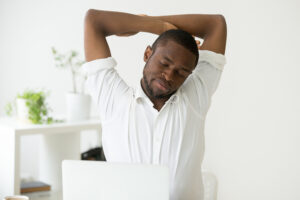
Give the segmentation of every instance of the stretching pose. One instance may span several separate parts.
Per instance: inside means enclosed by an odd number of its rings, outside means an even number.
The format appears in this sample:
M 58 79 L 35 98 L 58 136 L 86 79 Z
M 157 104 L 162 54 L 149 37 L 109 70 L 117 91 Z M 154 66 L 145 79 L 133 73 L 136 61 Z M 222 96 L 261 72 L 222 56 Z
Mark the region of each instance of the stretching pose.
M 83 67 L 88 76 L 86 84 L 93 99 L 98 106 L 102 124 L 102 143 L 107 162 L 123 162 L 166 165 L 170 172 L 170 200 L 203 200 L 203 188 L 201 168 L 204 152 L 204 128 L 206 115 L 211 103 L 211 99 L 217 87 L 225 64 L 226 24 L 224 17 L 220 15 L 188 14 L 184 15 L 154 16 L 137 15 L 126 13 L 90 9 L 85 16 L 84 39 L 86 62 Z M 111 35 L 124 36 L 134 35 L 139 32 L 147 32 L 160 35 L 151 46 L 147 46 L 144 53 L 145 64 L 140 84 L 134 89 L 128 86 L 118 74 L 115 68 L 117 64 L 116 60 L 112 57 L 106 38 Z M 203 38 L 202 44 L 192 36 Z M 129 54 L 131 49 L 124 52 Z

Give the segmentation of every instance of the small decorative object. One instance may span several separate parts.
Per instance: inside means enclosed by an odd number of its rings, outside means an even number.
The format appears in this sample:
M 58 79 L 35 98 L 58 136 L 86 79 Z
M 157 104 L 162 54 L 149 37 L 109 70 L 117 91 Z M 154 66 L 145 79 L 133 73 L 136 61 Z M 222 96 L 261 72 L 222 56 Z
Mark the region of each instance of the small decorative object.
M 106 159 L 103 149 L 103 147 L 98 147 L 90 149 L 88 151 L 81 153 L 81 160 L 91 160 L 106 161 Z
M 71 72 L 72 78 L 73 91 L 66 93 L 67 121 L 74 121 L 88 119 L 90 114 L 90 108 L 91 100 L 90 95 L 84 94 L 84 84 L 86 77 L 81 71 L 81 66 L 86 62 L 78 59 L 78 54 L 76 51 L 72 50 L 64 54 L 59 53 L 53 46 L 52 48 L 52 52 L 55 62 L 56 67 L 61 68 L 69 68 Z
M 49 184 L 39 181 L 31 181 L 29 182 L 21 182 L 21 194 L 26 193 L 36 192 L 43 191 L 49 191 L 51 190 L 51 186 Z
M 59 68 L 65 69 L 69 68 L 72 76 L 72 88 L 73 88 L 72 92 L 75 93 L 84 93 L 84 89 L 82 79 L 85 80 L 86 80 L 86 76 L 83 75 L 83 73 L 81 73 L 81 66 L 86 62 L 79 59 L 78 58 L 78 52 L 72 50 L 64 54 L 59 53 L 53 46 L 52 49 L 52 53 L 54 58 L 55 64 L 56 67 Z
M 49 94 L 50 93 L 46 94 L 46 92 L 42 91 L 25 90 L 22 94 L 18 94 L 15 100 L 16 101 L 11 102 L 6 105 L 6 114 L 11 116 L 12 115 L 15 108 L 16 108 L 17 112 L 17 116 L 18 120 L 19 120 L 26 123 L 41 124 L 49 124 L 53 122 L 54 122 L 53 118 L 48 115 L 51 109 L 46 102 L 46 98 Z M 59 120 L 54 120 L 57 121 Z
M 2 200 L 28 200 L 30 199 L 26 196 L 20 195 L 15 195 L 13 196 L 8 196 L 4 197 L 4 199 Z

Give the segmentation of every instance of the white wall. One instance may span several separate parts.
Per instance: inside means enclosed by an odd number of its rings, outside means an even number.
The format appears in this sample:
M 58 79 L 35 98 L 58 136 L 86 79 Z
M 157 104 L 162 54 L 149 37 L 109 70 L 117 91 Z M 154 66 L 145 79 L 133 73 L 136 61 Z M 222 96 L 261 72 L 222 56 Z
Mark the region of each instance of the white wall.
M 227 20 L 228 34 L 226 57 L 228 61 L 207 118 L 206 129 L 206 151 L 204 167 L 216 174 L 219 182 L 218 200 L 280 200 L 284 199 L 295 200 L 300 199 L 300 147 L 299 143 L 300 139 L 299 117 L 300 111 L 300 82 L 298 78 L 300 71 L 298 58 L 300 42 L 300 24 L 299 1 L 293 0 L 279 1 L 239 0 L 241 1 L 225 0 L 196 1 L 188 0 L 176 2 L 171 0 L 161 1 L 140 1 L 136 0 L 128 1 L 115 0 L 107 1 L 88 0 L 84 1 L 46 1 L 30 0 L 24 1 L 0 0 L 0 116 L 4 115 L 3 106 L 25 88 L 32 88 L 43 87 L 51 91 L 49 102 L 55 113 L 65 113 L 64 92 L 71 90 L 71 80 L 67 71 L 60 71 L 54 67 L 49 47 L 54 46 L 63 51 L 71 49 L 78 49 L 83 57 L 83 19 L 85 11 L 89 8 L 104 9 L 151 15 L 194 13 L 222 13 Z M 146 32 L 130 38 L 109 37 L 112 54 L 119 63 L 118 69 L 121 76 L 132 86 L 139 82 L 144 64 L 142 58 L 144 50 L 147 44 L 151 44 L 155 37 Z M 23 143 L 28 152 L 33 144 L 38 145 L 38 139 L 29 139 Z M 27 153 L 26 160 L 31 160 Z

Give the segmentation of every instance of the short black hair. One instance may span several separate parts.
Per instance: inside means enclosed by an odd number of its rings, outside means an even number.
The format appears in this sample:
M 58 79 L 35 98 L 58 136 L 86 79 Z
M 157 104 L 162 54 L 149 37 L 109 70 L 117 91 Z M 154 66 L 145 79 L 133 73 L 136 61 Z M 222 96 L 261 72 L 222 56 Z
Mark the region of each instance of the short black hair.
M 158 45 L 164 45 L 170 40 L 175 42 L 180 45 L 181 45 L 187 49 L 191 52 L 196 56 L 196 61 L 195 66 L 197 63 L 199 58 L 199 54 L 197 45 L 195 40 L 192 36 L 192 35 L 185 31 L 180 29 L 172 29 L 167 31 L 166 31 L 159 35 L 159 36 L 154 42 L 152 45 L 152 47 L 153 53 L 154 53 Z

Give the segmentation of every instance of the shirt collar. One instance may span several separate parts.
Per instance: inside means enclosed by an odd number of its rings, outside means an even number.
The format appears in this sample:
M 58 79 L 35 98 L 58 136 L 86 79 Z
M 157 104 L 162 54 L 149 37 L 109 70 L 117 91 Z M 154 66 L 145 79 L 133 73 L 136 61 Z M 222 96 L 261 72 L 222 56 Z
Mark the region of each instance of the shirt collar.
M 136 88 L 135 95 L 135 100 L 138 102 L 143 100 L 143 99 L 148 101 L 152 103 L 153 104 L 149 98 L 145 93 L 142 88 L 141 84 L 140 82 Z M 167 102 L 170 101 L 171 103 L 175 103 L 178 102 L 178 94 L 179 88 L 169 99 Z

